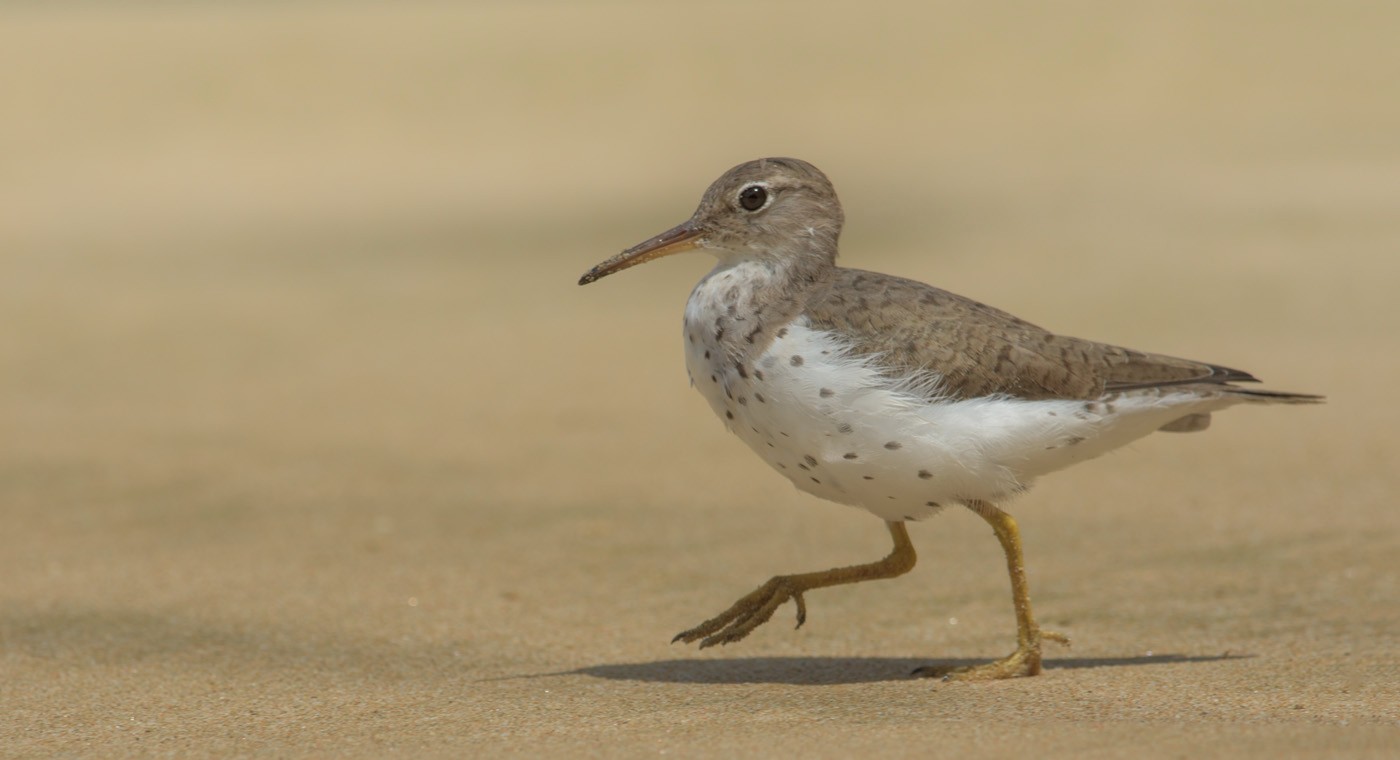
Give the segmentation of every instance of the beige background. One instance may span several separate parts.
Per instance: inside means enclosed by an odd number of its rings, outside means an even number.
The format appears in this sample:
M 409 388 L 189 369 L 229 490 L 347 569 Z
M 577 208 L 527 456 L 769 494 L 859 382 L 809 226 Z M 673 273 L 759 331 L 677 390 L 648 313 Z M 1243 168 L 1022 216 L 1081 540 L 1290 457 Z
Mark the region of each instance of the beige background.
M 1201 3 L 860 3 L 858 10 L 793 3 L 661 4 L 125 4 L 6 4 L 0 15 L 0 753 L 8 755 L 683 755 L 1013 754 L 1044 756 L 1390 755 L 1400 743 L 1400 513 L 1397 509 L 1400 238 L 1400 11 L 1394 3 Z M 1243 367 L 1280 389 L 1328 393 L 1327 407 L 1232 410 L 1204 435 L 1158 437 L 1051 479 L 1018 503 L 1040 618 L 1076 638 L 1041 678 L 971 686 L 904 679 L 919 663 L 991 659 L 1011 649 L 1014 630 L 1000 553 L 982 522 L 958 510 L 914 529 L 921 564 L 905 579 L 812 594 L 809 625 L 794 633 L 790 607 L 741 645 L 700 652 L 666 642 L 771 575 L 875 559 L 888 539 L 870 515 L 802 497 L 728 436 L 684 380 L 678 331 L 683 298 L 709 262 L 674 258 L 580 289 L 573 282 L 587 266 L 686 217 L 708 182 L 736 162 L 774 153 L 811 159 L 835 180 L 848 209 L 845 263 L 915 277 L 990 302 L 1059 331 Z

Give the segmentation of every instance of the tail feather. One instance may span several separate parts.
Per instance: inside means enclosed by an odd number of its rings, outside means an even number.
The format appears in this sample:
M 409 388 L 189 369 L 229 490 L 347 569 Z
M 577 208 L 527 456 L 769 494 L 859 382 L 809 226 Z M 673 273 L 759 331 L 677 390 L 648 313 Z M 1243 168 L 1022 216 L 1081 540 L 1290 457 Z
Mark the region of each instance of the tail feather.
M 1248 401 L 1263 403 L 1311 404 L 1325 402 L 1326 397 L 1321 395 L 1242 388 L 1231 385 L 1226 386 L 1232 395 L 1244 398 Z
M 1224 393 L 1225 397 L 1236 399 L 1249 403 L 1311 404 L 1324 402 L 1326 397 L 1319 395 L 1243 388 L 1229 384 L 1202 386 L 1203 390 L 1208 389 L 1218 398 Z M 1158 430 L 1165 432 L 1183 433 L 1198 432 L 1207 429 L 1211 422 L 1211 413 L 1207 411 L 1187 414 L 1161 426 Z

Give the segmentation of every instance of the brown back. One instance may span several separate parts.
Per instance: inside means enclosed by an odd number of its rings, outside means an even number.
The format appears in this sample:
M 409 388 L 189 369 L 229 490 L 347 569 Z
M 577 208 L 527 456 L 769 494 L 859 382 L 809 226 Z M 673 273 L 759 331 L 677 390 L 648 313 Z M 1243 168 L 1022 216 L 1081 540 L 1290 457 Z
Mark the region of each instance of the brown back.
M 882 362 L 897 370 L 929 370 L 943 377 L 940 394 L 954 399 L 1000 394 L 1026 399 L 1095 399 L 1109 392 L 1149 387 L 1203 383 L 1257 382 L 1250 374 L 1229 368 L 1057 335 L 990 306 L 915 281 L 861 270 L 837 268 L 833 278 L 810 290 L 804 310 L 814 328 L 840 331 L 853 342 L 856 353 L 882 356 Z

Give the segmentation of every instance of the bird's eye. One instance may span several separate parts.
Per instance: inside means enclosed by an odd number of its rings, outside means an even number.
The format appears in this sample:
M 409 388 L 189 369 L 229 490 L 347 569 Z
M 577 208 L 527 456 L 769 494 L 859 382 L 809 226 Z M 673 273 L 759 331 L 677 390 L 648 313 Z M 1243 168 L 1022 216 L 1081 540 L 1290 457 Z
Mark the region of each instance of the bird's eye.
M 761 185 L 754 184 L 744 187 L 738 195 L 739 203 L 743 209 L 750 211 L 756 211 L 764 207 L 768 199 L 768 191 Z

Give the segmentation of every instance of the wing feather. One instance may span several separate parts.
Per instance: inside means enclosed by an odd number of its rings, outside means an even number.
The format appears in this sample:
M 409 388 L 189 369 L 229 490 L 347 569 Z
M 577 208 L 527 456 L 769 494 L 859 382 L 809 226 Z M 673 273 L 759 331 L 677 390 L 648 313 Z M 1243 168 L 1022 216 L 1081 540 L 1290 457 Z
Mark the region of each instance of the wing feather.
M 804 310 L 813 327 L 836 330 L 851 338 L 855 352 L 878 356 L 897 371 L 931 370 L 943 379 L 938 392 L 956 399 L 999 394 L 1026 399 L 1095 399 L 1109 392 L 1177 385 L 1258 382 L 1250 373 L 1218 365 L 1144 352 L 1055 334 L 998 309 L 919 282 L 882 274 L 839 268 L 831 281 L 811 291 Z

